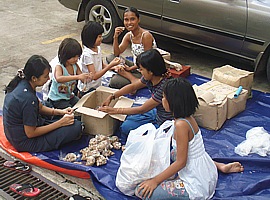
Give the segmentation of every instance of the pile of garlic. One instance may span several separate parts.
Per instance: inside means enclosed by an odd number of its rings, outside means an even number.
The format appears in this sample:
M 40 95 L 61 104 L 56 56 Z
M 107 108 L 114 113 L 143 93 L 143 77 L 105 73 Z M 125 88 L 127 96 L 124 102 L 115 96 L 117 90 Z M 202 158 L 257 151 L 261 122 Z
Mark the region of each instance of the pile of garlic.
M 95 164 L 98 166 L 103 165 L 107 163 L 108 157 L 114 155 L 114 153 L 111 149 L 121 149 L 121 143 L 119 142 L 119 138 L 116 136 L 110 136 L 110 137 L 98 134 L 95 137 L 90 139 L 89 144 L 88 146 L 80 150 L 81 155 L 82 153 L 81 159 L 82 161 L 86 161 L 85 165 L 89 166 L 93 166 Z M 82 164 L 82 162 L 76 162 L 76 161 L 78 157 L 75 153 L 68 153 L 63 160 L 65 161 L 72 162 L 80 164 Z

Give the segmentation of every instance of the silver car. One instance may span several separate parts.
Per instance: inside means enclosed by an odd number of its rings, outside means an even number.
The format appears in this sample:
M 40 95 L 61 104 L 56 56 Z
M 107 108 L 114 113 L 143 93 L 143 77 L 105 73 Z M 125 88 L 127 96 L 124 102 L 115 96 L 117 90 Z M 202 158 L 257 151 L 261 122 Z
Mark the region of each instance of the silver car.
M 153 33 L 175 39 L 184 44 L 206 48 L 217 51 L 250 61 L 254 63 L 254 70 L 266 70 L 268 79 L 270 81 L 270 2 L 269 0 L 128 0 L 59 0 L 59 2 L 68 8 L 78 11 L 77 21 L 84 21 L 92 20 L 97 21 L 103 25 L 105 31 L 103 37 L 103 42 L 111 42 L 113 37 L 115 27 L 122 24 L 123 11 L 128 7 L 132 6 L 137 8 L 140 12 L 141 26 L 149 30 Z

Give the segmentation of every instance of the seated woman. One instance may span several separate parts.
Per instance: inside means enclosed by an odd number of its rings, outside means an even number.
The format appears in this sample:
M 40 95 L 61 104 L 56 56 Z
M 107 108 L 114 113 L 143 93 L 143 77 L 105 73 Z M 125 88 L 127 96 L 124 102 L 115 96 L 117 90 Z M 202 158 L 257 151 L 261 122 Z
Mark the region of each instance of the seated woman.
M 37 55 L 33 55 L 28 60 L 24 68 L 19 70 L 17 74 L 5 88 L 5 96 L 3 108 L 3 119 L 4 131 L 8 141 L 20 152 L 24 151 L 31 152 L 38 152 L 54 150 L 67 143 L 80 138 L 82 131 L 82 123 L 74 119 L 73 109 L 69 108 L 63 109 L 55 109 L 44 106 L 39 100 L 36 95 L 36 88 L 44 85 L 49 78 L 49 74 L 51 67 L 48 62 L 44 57 Z M 63 115 L 63 117 L 56 121 L 47 120 L 43 119 L 41 115 L 53 116 L 56 115 Z
M 108 57 L 107 60 L 109 63 L 113 58 L 114 56 L 118 56 L 126 50 L 131 43 L 132 54 L 133 56 L 133 62 L 129 62 L 126 60 L 122 68 L 115 69 L 119 73 L 113 76 L 110 82 L 110 87 L 119 89 L 128 84 L 135 82 L 141 77 L 141 73 L 137 70 L 137 66 L 135 65 L 136 57 L 141 53 L 152 48 L 156 48 L 156 43 L 154 38 L 150 32 L 144 29 L 139 26 L 140 18 L 138 10 L 134 7 L 130 7 L 124 11 L 124 17 L 123 15 L 124 23 L 124 27 L 116 27 L 115 30 L 113 45 L 114 54 L 112 57 Z M 123 38 L 122 42 L 119 45 L 119 36 L 125 29 L 128 31 Z

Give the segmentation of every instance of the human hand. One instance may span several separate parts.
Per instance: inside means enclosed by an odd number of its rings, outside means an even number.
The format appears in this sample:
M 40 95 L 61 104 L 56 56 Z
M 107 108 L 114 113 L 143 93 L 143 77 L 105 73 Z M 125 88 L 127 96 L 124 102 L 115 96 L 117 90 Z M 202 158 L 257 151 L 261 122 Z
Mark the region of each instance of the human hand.
M 128 65 L 124 64 L 124 68 L 123 69 L 128 72 L 132 71 L 133 70 L 137 68 L 135 67 L 129 67 Z
M 109 114 L 117 114 L 117 109 L 107 106 L 102 106 L 97 109 L 100 111 L 101 111 L 105 112 Z
M 139 185 L 138 193 L 144 198 L 148 197 L 149 198 L 150 198 L 154 190 L 155 190 L 158 185 L 154 179 L 150 179 L 145 181 L 140 184 Z
M 92 73 L 83 73 L 78 75 L 80 81 L 81 80 L 83 82 L 87 82 L 87 80 L 92 79 Z
M 117 37 L 118 38 L 121 33 L 125 30 L 125 27 L 116 27 L 115 30 L 114 37 Z
M 62 112 L 63 114 L 61 115 L 68 114 L 69 114 L 69 115 L 73 113 L 74 111 L 74 109 L 70 107 L 67 108 L 63 109 L 62 108 Z
M 118 65 L 113 68 L 115 72 L 119 73 L 120 72 L 125 70 L 125 67 L 122 65 Z
M 66 114 L 59 120 L 61 124 L 61 126 L 65 126 L 72 125 L 74 122 L 74 114 L 73 113 L 71 114 Z
M 105 99 L 106 100 L 102 102 L 101 107 L 105 106 L 109 106 L 109 105 L 113 99 L 113 97 L 114 96 L 110 95 Z
M 115 57 L 110 63 L 112 67 L 120 64 L 121 60 L 121 58 L 119 57 Z
M 91 82 L 93 80 L 93 76 L 94 76 L 92 72 L 88 73 L 88 75 L 87 82 Z

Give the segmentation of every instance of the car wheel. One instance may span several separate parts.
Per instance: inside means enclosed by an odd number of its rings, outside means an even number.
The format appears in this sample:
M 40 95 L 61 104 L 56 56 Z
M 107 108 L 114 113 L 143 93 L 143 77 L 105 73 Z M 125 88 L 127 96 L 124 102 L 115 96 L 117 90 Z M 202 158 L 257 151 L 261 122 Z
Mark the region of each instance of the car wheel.
M 99 23 L 103 26 L 104 30 L 103 37 L 103 41 L 104 43 L 108 43 L 112 42 L 115 28 L 121 24 L 121 20 L 119 18 L 115 9 L 111 3 L 107 1 L 103 0 L 91 0 L 87 5 L 85 11 L 85 21 L 95 21 Z
M 267 77 L 269 84 L 270 82 L 270 55 L 269 55 L 266 67 Z

